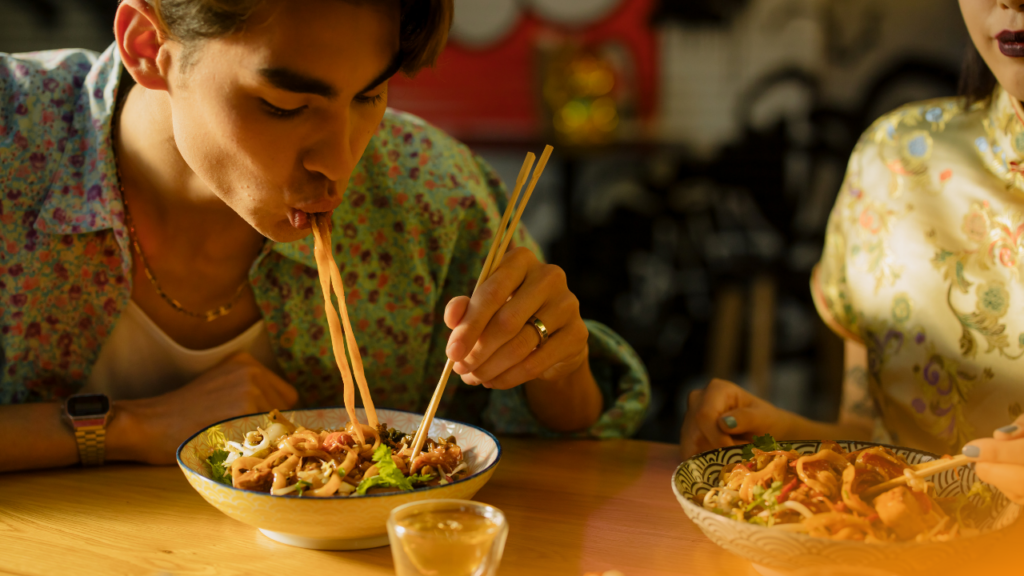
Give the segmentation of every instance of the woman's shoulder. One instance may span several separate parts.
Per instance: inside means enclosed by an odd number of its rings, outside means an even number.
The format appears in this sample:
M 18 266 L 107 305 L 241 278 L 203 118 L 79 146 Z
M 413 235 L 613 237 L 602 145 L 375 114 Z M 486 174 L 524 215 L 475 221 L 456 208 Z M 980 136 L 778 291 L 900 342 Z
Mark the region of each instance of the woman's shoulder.
M 862 133 L 857 145 L 857 150 L 874 146 L 902 145 L 906 148 L 905 153 L 911 157 L 929 154 L 934 146 L 961 145 L 963 138 L 974 138 L 983 131 L 983 122 L 987 115 L 988 108 L 987 101 L 967 105 L 962 97 L 951 96 L 907 103 L 879 117 Z

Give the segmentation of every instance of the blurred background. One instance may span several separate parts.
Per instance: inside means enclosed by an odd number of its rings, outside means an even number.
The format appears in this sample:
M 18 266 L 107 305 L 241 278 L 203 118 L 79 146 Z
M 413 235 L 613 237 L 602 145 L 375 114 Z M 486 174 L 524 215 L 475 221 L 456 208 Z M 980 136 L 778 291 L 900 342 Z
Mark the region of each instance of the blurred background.
M 825 226 L 851 151 L 860 133 L 878 116 L 906 102 L 954 94 L 960 62 L 968 41 L 956 0 L 458 0 L 450 44 L 436 69 L 392 81 L 389 106 L 416 113 L 460 138 L 490 162 L 506 182 L 514 182 L 524 154 L 554 143 L 556 151 L 523 219 L 551 261 L 565 268 L 585 317 L 601 321 L 625 336 L 647 363 L 653 386 L 652 408 L 639 436 L 676 443 L 688 392 L 715 377 L 730 378 L 783 407 L 816 419 L 832 419 L 837 414 L 842 370 L 842 343 L 818 319 L 808 289 L 810 271 L 820 256 Z M 111 26 L 116 0 L 0 0 L 0 52 L 14 52 L 77 47 L 103 50 L 112 40 Z

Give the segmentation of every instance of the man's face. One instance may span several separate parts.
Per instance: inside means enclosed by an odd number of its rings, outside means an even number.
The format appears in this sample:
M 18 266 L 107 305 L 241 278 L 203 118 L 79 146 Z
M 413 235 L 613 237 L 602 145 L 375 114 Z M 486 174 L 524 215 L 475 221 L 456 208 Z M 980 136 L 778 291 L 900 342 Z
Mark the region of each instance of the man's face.
M 397 2 L 350 3 L 336 0 L 268 1 L 254 15 L 245 31 L 227 37 L 210 40 L 197 47 L 194 62 L 174 78 L 170 91 L 174 144 L 191 169 L 214 193 L 264 236 L 279 242 L 295 241 L 309 234 L 308 213 L 331 211 L 339 205 L 351 174 L 385 113 L 387 80 L 393 71 L 399 44 Z
M 1020 100 L 1024 100 L 1024 10 L 1024 3 L 1005 0 L 959 0 L 960 7 L 971 38 L 983 59 L 991 70 L 1002 87 L 1011 95 Z

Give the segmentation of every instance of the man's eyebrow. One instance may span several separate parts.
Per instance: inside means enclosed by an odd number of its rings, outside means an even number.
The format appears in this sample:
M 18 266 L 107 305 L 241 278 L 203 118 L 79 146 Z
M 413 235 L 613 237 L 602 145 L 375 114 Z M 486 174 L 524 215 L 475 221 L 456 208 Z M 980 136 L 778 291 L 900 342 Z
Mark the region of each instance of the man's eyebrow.
M 357 93 L 362 94 L 371 90 L 390 78 L 399 71 L 403 63 L 403 56 L 401 50 L 395 52 L 386 68 L 376 77 L 361 90 Z
M 263 68 L 259 72 L 270 84 L 279 89 L 297 93 L 318 95 L 328 99 L 336 98 L 338 91 L 329 83 L 287 68 L 279 67 L 273 68 Z

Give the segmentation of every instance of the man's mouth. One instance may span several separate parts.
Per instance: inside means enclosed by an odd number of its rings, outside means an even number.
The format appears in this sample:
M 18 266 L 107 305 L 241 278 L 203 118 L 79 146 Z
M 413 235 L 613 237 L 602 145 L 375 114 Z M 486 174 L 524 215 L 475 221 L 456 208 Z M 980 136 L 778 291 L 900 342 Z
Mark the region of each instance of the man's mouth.
M 1000 52 L 1004 55 L 1010 57 L 1024 57 L 1024 30 L 1013 31 L 1005 30 L 994 36 L 999 45 Z
M 306 202 L 288 206 L 288 217 L 291 224 L 294 228 L 301 230 L 311 228 L 312 222 L 312 218 L 318 215 L 325 214 L 329 215 L 340 203 L 340 198 L 334 195 L 329 195 L 316 201 Z M 327 220 L 331 220 L 328 216 Z
M 311 228 L 312 224 L 312 219 L 317 216 L 323 214 L 329 215 L 333 210 L 330 210 L 322 212 L 309 212 L 293 208 L 289 208 L 288 216 L 291 224 L 294 228 L 301 230 Z

